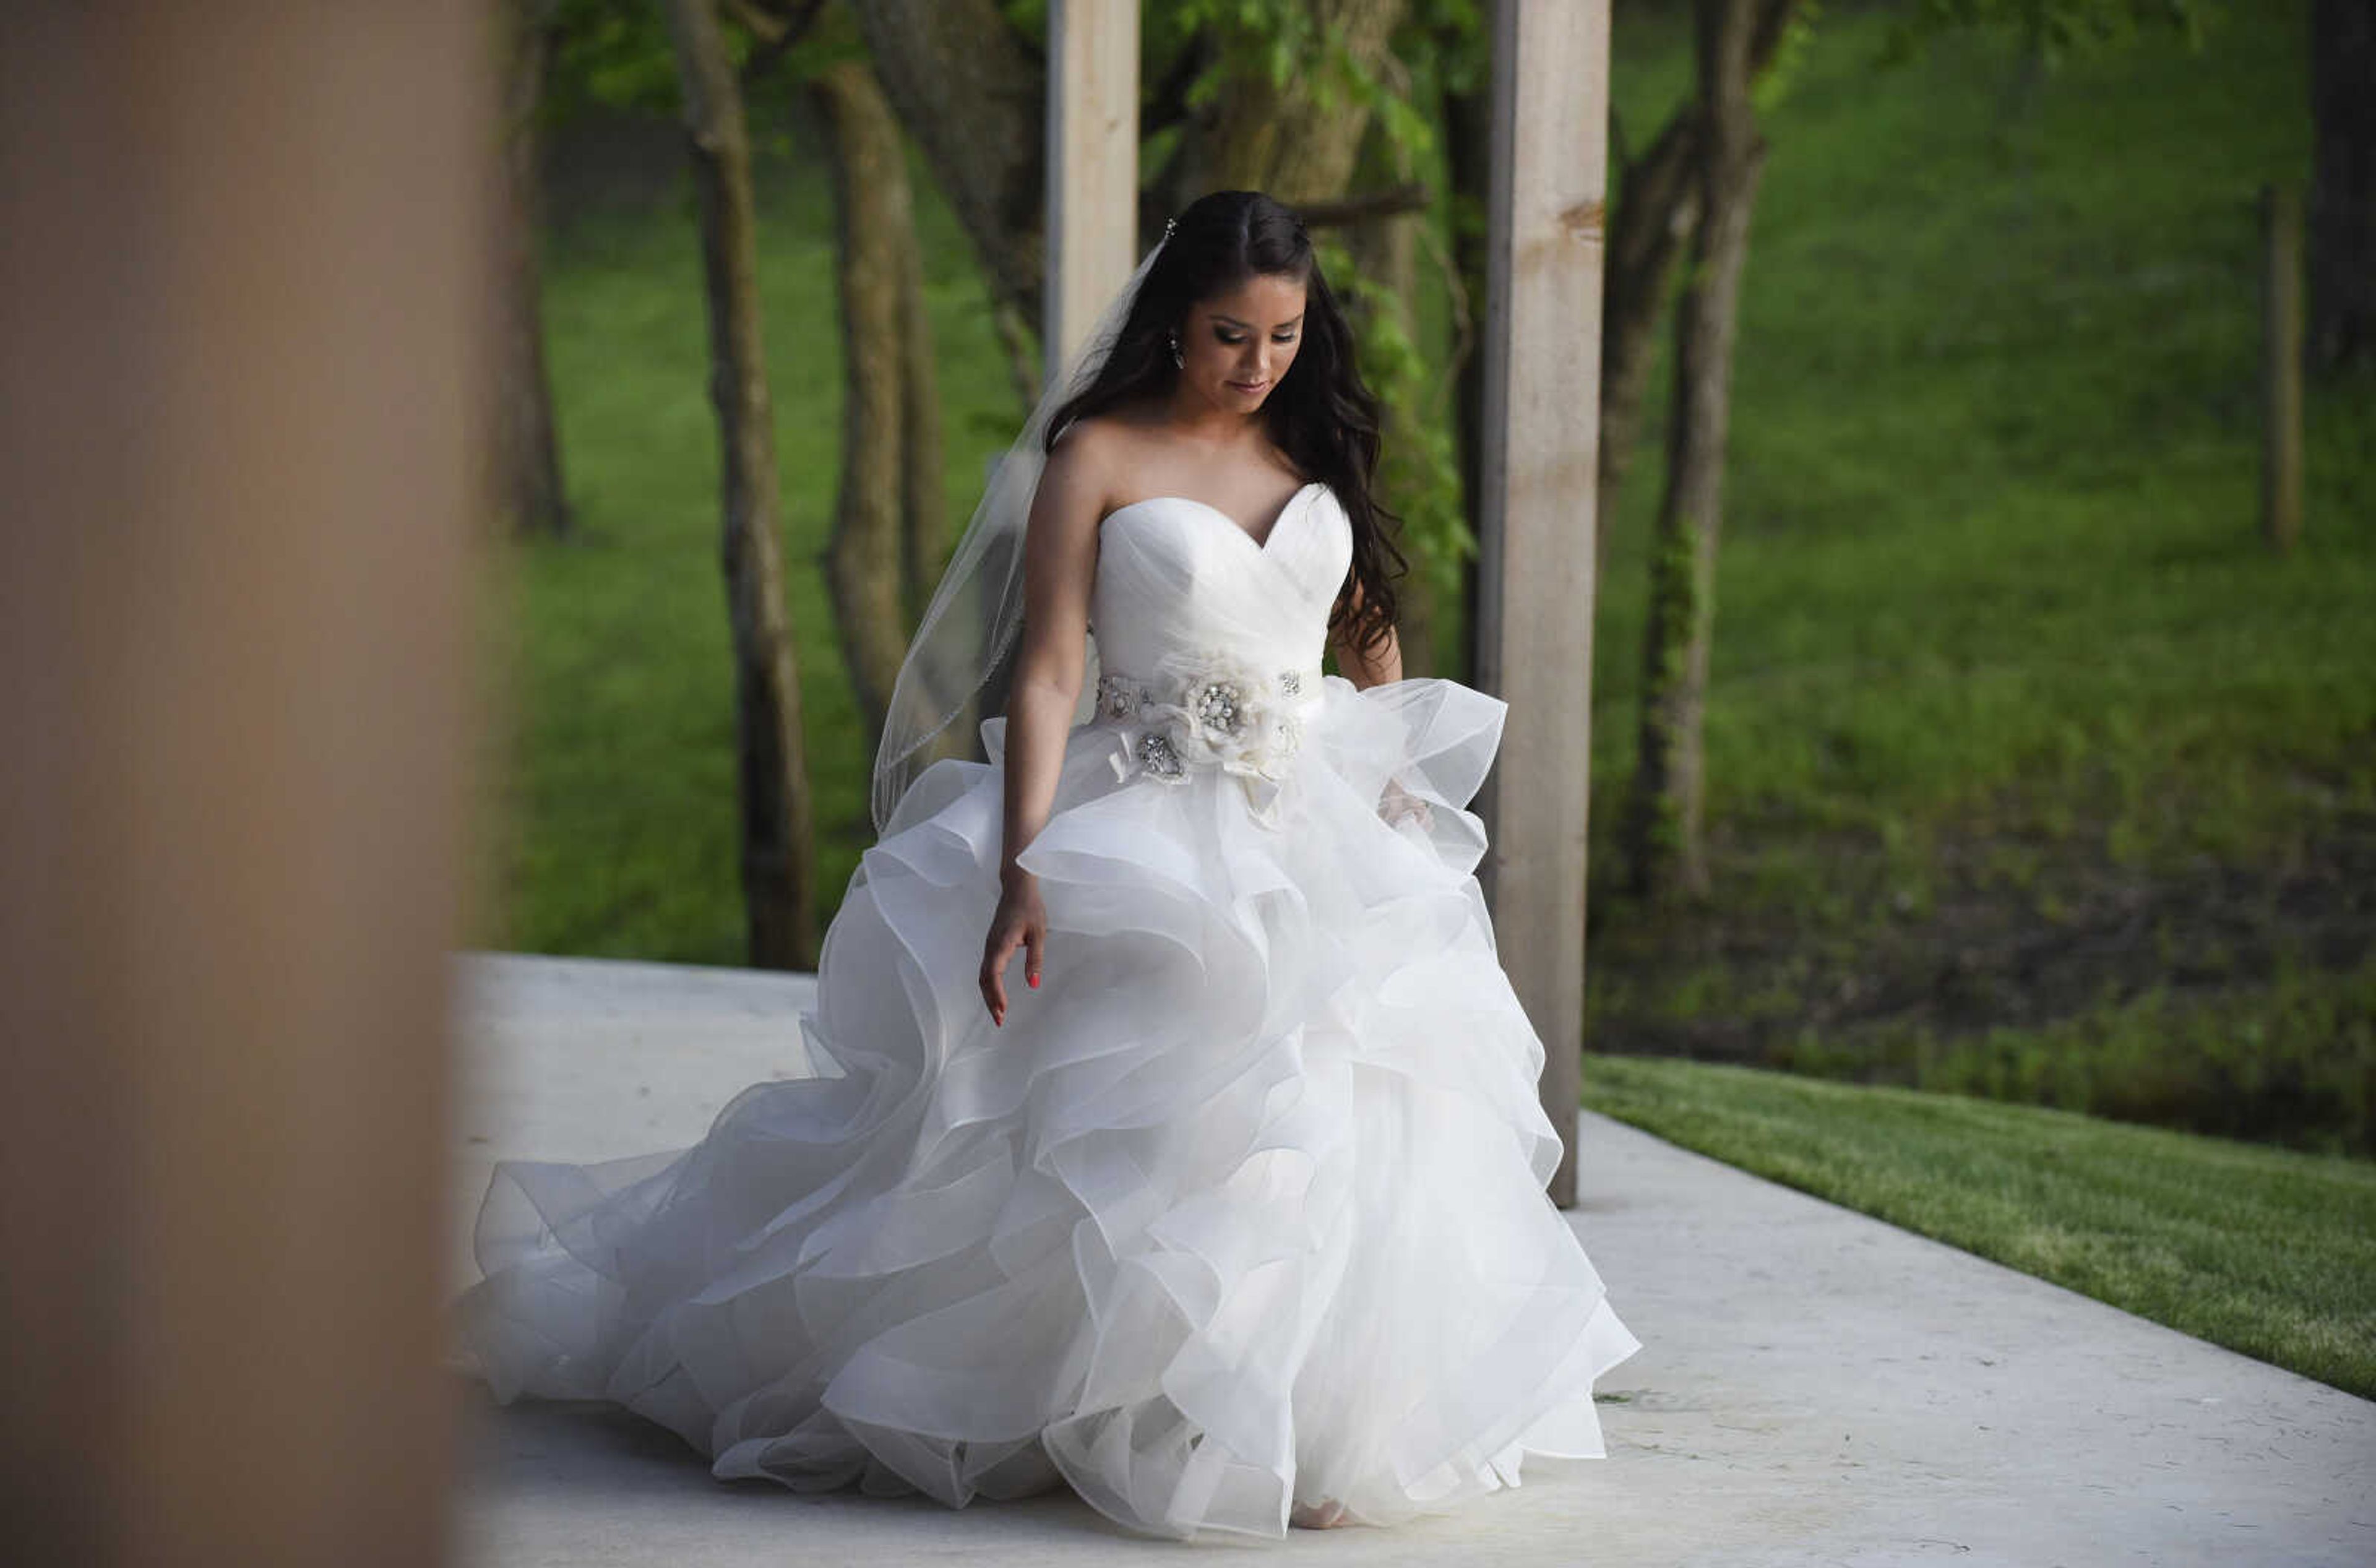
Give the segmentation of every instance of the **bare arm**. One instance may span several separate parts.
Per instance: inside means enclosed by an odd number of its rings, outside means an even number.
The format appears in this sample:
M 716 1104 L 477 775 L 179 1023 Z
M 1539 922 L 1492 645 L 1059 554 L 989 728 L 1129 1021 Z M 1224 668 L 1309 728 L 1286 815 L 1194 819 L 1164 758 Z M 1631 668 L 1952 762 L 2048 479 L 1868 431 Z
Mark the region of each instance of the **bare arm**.
M 1025 539 L 1025 606 L 1016 664 L 1006 708 L 1003 881 L 1029 876 L 1015 861 L 1043 826 L 1050 812 L 1073 715 L 1086 677 L 1085 645 L 1104 488 L 1090 443 L 1077 430 L 1067 434 L 1047 459 L 1032 505 Z
M 1032 502 L 1024 541 L 1025 605 L 1016 668 L 1005 711 L 1001 901 L 986 942 L 980 985 L 994 1023 L 1003 1023 L 1006 1005 L 1004 967 L 1018 944 L 1027 950 L 1027 980 L 1037 986 L 1044 947 L 1045 920 L 1035 877 L 1016 861 L 1045 825 L 1051 809 L 1073 717 L 1086 677 L 1085 643 L 1106 486 L 1092 434 L 1076 425 L 1050 454 Z
M 1404 679 L 1397 631 L 1390 625 L 1383 641 L 1365 656 L 1350 647 L 1348 637 L 1333 637 L 1330 644 L 1341 672 L 1359 689 Z M 1348 588 L 1352 612 L 1357 613 L 1362 602 L 1360 582 L 1350 580 Z
M 1331 646 L 1337 658 L 1339 671 L 1359 688 L 1363 689 L 1404 679 L 1397 631 L 1390 626 L 1383 641 L 1366 657 L 1353 650 L 1347 637 L 1333 638 Z M 1407 818 L 1416 820 L 1424 831 L 1432 822 L 1432 806 L 1408 791 L 1398 778 L 1387 779 L 1378 804 L 1379 814 L 1391 825 Z M 1362 600 L 1358 581 L 1348 587 L 1353 610 L 1357 612 Z

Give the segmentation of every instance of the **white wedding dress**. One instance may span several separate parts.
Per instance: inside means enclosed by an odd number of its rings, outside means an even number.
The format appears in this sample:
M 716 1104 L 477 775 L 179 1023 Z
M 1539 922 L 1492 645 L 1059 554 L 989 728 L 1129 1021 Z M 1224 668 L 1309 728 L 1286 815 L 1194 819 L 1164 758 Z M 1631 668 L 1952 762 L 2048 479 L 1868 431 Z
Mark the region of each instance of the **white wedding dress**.
M 1292 498 L 1262 541 L 1206 504 L 1166 495 L 1129 505 L 1104 520 L 1090 613 L 1101 671 L 1097 716 L 1072 728 L 1050 818 L 1019 858 L 1038 878 L 1049 921 L 1042 984 L 1026 988 L 1016 953 L 1004 1026 L 992 1027 L 977 984 L 1001 855 L 1004 718 L 981 725 L 992 763 L 943 759 L 921 774 L 853 878 L 822 950 L 816 1006 L 800 1021 L 823 1075 L 748 1087 L 693 1148 L 587 1167 L 512 1161 L 498 1168 L 476 1231 L 482 1278 L 455 1306 L 459 1356 L 497 1396 L 607 1398 L 675 1430 L 723 1477 L 931 1496 L 953 1506 L 1069 1486 L 1107 1516 L 1149 1536 L 1285 1535 L 1292 1504 L 1338 1500 L 1355 1523 L 1395 1524 L 1519 1482 L 1523 1456 L 1601 1457 L 1594 1381 L 1639 1348 L 1546 1188 L 1560 1146 L 1537 1097 L 1543 1049 L 1502 970 L 1474 870 L 1485 842 L 1469 801 L 1497 750 L 1505 705 L 1456 682 L 1421 677 L 1363 689 L 1319 671 L 1329 607 L 1350 565 L 1351 523 L 1332 489 L 1315 482 Z M 1182 675 L 1234 679 L 1235 709 L 1194 705 Z M 1390 779 L 1425 813 L 1381 812 Z

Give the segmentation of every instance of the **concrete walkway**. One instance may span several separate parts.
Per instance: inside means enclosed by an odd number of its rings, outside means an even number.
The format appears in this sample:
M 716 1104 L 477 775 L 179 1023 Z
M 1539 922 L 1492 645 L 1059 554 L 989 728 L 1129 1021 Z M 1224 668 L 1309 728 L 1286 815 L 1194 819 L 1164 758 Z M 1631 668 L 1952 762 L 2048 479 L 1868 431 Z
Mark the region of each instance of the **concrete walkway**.
M 1464 1515 L 1388 1530 L 1293 1531 L 1287 1542 L 1146 1542 L 1065 1493 L 953 1511 L 927 1500 L 799 1496 L 762 1483 L 722 1485 L 671 1433 L 589 1407 L 521 1406 L 504 1411 L 469 1385 L 457 1559 L 477 1568 L 968 1562 L 982 1565 L 1135 1562 L 1186 1551 L 1291 1551 L 1354 1564 L 1893 1566 L 1938 1561 L 2032 1566 L 2376 1564 L 2376 1406 L 1584 1113 L 1577 1230 L 1643 1348 L 1602 1389 L 1607 1460 L 1529 1463 L 1522 1488 L 1478 1500 Z M 751 1081 L 806 1071 L 795 1016 L 812 993 L 810 979 L 647 965 L 471 955 L 461 959 L 467 1041 L 453 1171 L 457 1269 L 488 1168 L 496 1155 L 586 1160 L 692 1144 L 730 1095 Z

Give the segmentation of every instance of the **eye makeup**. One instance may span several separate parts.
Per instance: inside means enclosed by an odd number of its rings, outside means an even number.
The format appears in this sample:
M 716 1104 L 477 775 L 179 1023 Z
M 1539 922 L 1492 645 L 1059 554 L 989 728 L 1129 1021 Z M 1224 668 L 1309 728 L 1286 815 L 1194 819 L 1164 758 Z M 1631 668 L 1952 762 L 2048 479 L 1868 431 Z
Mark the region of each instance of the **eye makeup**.
M 1244 331 L 1251 324 L 1215 312 L 1211 318 L 1215 325 L 1214 329 L 1217 339 L 1224 344 L 1234 345 L 1244 341 Z M 1273 341 L 1283 345 L 1294 343 L 1300 336 L 1300 325 L 1302 317 L 1300 312 L 1298 316 L 1280 325 L 1287 329 L 1287 336 L 1274 338 Z M 1237 329 L 1237 335 L 1230 333 L 1231 328 Z

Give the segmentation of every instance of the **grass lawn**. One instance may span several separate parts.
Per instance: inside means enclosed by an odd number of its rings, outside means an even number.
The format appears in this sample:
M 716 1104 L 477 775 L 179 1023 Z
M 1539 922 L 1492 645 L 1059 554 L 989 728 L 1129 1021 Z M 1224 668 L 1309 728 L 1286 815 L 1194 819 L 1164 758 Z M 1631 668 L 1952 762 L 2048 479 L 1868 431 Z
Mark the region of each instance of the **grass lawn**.
M 2155 1321 L 2364 1396 L 2376 1396 L 2376 1165 L 2116 1123 L 2065 1111 L 1717 1064 L 1592 1054 L 1585 1062 L 1586 1105 L 1716 1158 L 2032 1274 Z

